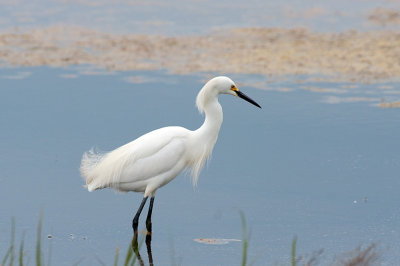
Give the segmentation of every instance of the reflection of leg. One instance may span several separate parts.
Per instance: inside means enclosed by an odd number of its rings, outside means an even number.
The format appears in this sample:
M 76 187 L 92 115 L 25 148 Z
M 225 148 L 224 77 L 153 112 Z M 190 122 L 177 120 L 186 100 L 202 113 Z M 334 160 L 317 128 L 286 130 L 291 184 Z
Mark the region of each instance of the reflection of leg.
M 132 241 L 132 247 L 138 261 L 140 266 L 144 266 L 144 263 L 139 252 L 138 244 L 137 239 L 137 233 L 135 233 L 133 238 Z
M 150 204 L 146 221 L 146 226 L 148 233 L 147 231 L 146 238 L 146 244 L 149 261 L 149 266 L 154 266 L 153 261 L 151 247 L 152 231 L 152 227 L 151 218 L 154 200 L 154 197 L 151 197 L 150 202 Z
M 138 210 L 132 222 L 132 226 L 134 233 L 134 235 L 132 241 L 132 247 L 135 253 L 139 263 L 139 265 L 144 266 L 144 263 L 140 255 L 139 251 L 137 238 L 138 236 L 138 227 L 139 217 L 146 202 L 148 197 L 144 197 L 142 201 Z
M 151 235 L 152 230 L 152 226 L 151 219 L 152 212 L 154 200 L 154 197 L 151 197 L 150 202 L 150 204 L 147 217 L 146 222 L 146 227 L 149 235 L 150 233 Z
M 148 233 L 146 236 L 146 244 L 148 256 L 149 261 L 149 265 L 152 266 L 154 265 L 153 262 L 151 247 L 151 240 L 152 236 L 151 233 Z
M 137 231 L 139 219 L 139 217 L 146 202 L 148 197 L 144 197 L 142 201 L 140 206 L 132 222 L 132 226 L 134 231 L 134 235 L 137 235 Z

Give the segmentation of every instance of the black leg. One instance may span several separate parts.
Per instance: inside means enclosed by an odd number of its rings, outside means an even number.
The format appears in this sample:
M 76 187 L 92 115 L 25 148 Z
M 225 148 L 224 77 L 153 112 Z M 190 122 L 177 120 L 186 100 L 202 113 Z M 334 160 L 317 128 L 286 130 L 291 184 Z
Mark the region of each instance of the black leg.
M 150 233 L 151 235 L 152 229 L 152 225 L 151 218 L 152 212 L 154 201 L 154 197 L 151 197 L 150 202 L 150 204 L 147 216 L 146 223 L 146 227 L 149 235 Z
M 132 222 L 132 226 L 135 236 L 137 233 L 138 224 L 139 220 L 139 217 L 146 202 L 148 197 L 144 197 L 142 201 L 140 206 Z
M 132 247 L 137 257 L 139 264 L 144 266 L 144 263 L 140 255 L 138 245 L 137 239 L 138 233 L 137 234 L 138 227 L 139 217 L 147 200 L 148 197 L 144 197 L 134 218 L 132 222 L 132 226 L 134 233 L 134 235 L 132 241 Z
M 152 212 L 154 201 L 154 197 L 151 197 L 150 202 L 150 204 L 146 221 L 147 234 L 146 237 L 146 244 L 149 261 L 149 266 L 153 266 L 154 265 L 152 255 L 151 247 L 152 231 L 152 224 L 151 220 Z

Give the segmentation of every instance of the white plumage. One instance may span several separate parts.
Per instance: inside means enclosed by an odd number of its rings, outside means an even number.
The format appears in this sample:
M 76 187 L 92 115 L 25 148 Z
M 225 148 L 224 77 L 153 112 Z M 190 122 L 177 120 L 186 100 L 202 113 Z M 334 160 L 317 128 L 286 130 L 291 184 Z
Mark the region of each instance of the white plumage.
M 234 82 L 226 77 L 216 77 L 206 83 L 197 96 L 196 104 L 200 112 L 205 114 L 205 121 L 199 129 L 192 131 L 179 126 L 161 128 L 150 132 L 110 152 L 101 154 L 91 150 L 83 154 L 80 170 L 82 176 L 86 181 L 87 190 L 91 191 L 108 187 L 121 191 L 132 191 L 144 193 L 145 199 L 149 196 L 154 197 L 156 190 L 170 182 L 184 169 L 190 169 L 193 179 L 193 183 L 196 184 L 199 174 L 207 159 L 211 154 L 218 137 L 219 130 L 223 120 L 222 108 L 218 101 L 219 94 L 230 94 L 242 98 L 259 107 L 259 105 L 238 90 Z
M 183 155 L 185 151 L 185 138 L 188 138 L 190 131 L 181 127 L 165 127 L 148 133 L 131 142 L 124 145 L 108 153 L 102 154 L 96 154 L 92 150 L 84 154 L 81 166 L 81 175 L 86 178 L 87 187 L 89 191 L 109 187 L 121 191 L 126 191 L 145 192 L 146 196 L 153 193 L 158 188 L 172 180 L 186 165 Z

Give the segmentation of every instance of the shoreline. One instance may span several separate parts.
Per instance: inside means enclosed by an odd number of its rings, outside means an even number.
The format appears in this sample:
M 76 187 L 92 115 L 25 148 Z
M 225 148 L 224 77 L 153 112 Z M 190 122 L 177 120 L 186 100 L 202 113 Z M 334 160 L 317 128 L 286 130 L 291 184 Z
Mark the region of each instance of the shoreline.
M 50 66 L 63 67 L 71 65 L 92 65 L 112 71 L 151 70 L 166 70 L 174 74 L 190 74 L 198 72 L 209 72 L 239 74 L 256 74 L 271 77 L 278 77 L 296 75 L 318 75 L 321 81 L 338 82 L 354 82 L 365 83 L 398 81 L 400 77 L 400 31 L 362 31 L 352 30 L 340 33 L 321 33 L 302 28 L 234 28 L 229 30 L 214 32 L 206 35 L 184 36 L 141 35 L 131 34 L 108 34 L 82 27 L 61 25 L 28 30 L 8 31 L 0 33 L 0 67 L 15 66 Z

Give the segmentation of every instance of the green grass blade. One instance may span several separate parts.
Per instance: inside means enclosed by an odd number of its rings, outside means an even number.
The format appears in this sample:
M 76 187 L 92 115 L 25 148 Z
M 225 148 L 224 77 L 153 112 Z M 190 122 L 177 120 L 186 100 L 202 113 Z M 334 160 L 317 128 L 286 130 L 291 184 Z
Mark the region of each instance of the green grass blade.
M 24 241 L 25 233 L 23 233 L 23 234 L 19 250 L 19 266 L 23 266 L 24 264 L 23 258 L 24 256 Z
M 15 217 L 12 217 L 12 222 L 11 239 L 11 252 L 10 261 L 9 265 L 11 266 L 14 265 L 15 253 Z
M 119 247 L 117 247 L 116 250 L 114 261 L 114 266 L 118 266 L 119 254 Z
M 138 245 L 138 250 L 140 251 L 145 239 L 144 237 L 140 237 Z M 135 252 L 133 252 L 132 262 L 131 262 L 130 266 L 134 266 L 136 263 L 137 257 Z
M 297 236 L 295 236 L 292 241 L 291 259 L 291 264 L 292 266 L 296 266 L 296 248 L 297 240 Z
M 13 265 L 15 256 L 14 250 L 15 240 L 15 220 L 14 216 L 11 220 L 11 231 L 10 246 L 7 251 L 5 255 L 1 264 L 1 265 L 5 265 L 9 258 L 10 258 L 10 260 L 9 265 Z
M 7 261 L 9 256 L 10 256 L 12 249 L 12 247 L 10 246 L 7 251 L 5 255 L 1 264 L 1 265 L 5 265 Z
M 131 266 L 135 265 L 137 257 L 134 251 L 132 246 L 132 242 L 130 242 L 128 248 L 125 258 L 123 266 Z M 139 240 L 138 247 L 139 252 L 141 248 L 144 241 L 144 239 L 142 236 Z
M 37 233 L 36 250 L 36 266 L 41 266 L 43 265 L 42 258 L 41 242 L 42 230 L 42 217 L 43 215 L 41 210 L 39 220 L 37 228 Z
M 247 229 L 245 216 L 243 212 L 239 210 L 240 215 L 242 224 L 242 239 L 243 243 L 242 256 L 242 261 L 241 265 L 244 266 L 248 265 L 247 264 L 247 258 L 248 244 L 247 233 L 246 231 Z
M 130 244 L 128 248 L 128 249 L 125 259 L 124 266 L 129 266 L 131 258 L 133 254 L 133 250 L 131 244 Z

